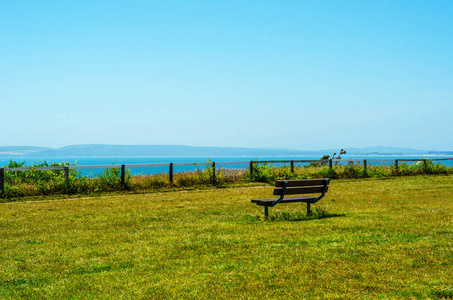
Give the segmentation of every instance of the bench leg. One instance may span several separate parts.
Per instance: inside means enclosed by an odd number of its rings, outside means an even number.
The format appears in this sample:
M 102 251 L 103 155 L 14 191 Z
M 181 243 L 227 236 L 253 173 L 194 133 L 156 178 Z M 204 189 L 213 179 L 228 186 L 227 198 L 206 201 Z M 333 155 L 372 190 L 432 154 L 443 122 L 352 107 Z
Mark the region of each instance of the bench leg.
M 264 209 L 265 219 L 268 219 L 268 206 L 264 206 Z
M 310 216 L 311 214 L 310 204 L 311 203 L 307 202 L 307 216 Z

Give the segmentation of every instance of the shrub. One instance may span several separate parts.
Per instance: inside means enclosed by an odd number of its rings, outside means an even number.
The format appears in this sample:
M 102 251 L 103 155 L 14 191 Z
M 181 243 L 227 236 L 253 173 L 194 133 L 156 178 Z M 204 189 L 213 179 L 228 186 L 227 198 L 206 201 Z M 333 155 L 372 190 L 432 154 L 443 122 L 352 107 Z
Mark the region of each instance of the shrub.
M 222 179 L 223 175 L 221 168 L 216 169 L 215 171 L 212 165 L 212 161 L 208 159 L 207 162 L 204 172 L 199 167 L 197 171 L 198 177 L 201 183 L 208 184 L 213 184 L 215 185 L 220 183 Z
M 377 166 L 369 165 L 367 169 L 367 174 L 369 177 L 378 178 L 391 176 L 393 171 L 392 170 L 390 167 L 384 166 Z
M 289 166 L 284 166 L 282 167 L 276 168 L 274 174 L 275 172 L 275 175 L 276 179 L 281 180 L 287 180 L 296 179 L 297 177 L 297 175 L 296 174 L 291 172 L 291 170 Z
M 340 168 L 339 177 L 342 178 L 356 178 L 360 177 L 359 174 L 358 170 L 356 169 L 354 165 L 347 165 L 345 166 Z
M 338 179 L 339 177 L 339 176 L 335 168 L 330 169 L 330 167 L 326 166 L 322 167 L 317 171 L 318 176 L 315 176 L 319 178 L 323 178 Z
M 272 164 L 265 163 L 261 164 L 259 164 L 255 163 L 254 165 L 253 163 L 253 170 L 252 174 L 247 174 L 245 177 L 246 180 L 253 182 L 258 182 L 273 183 L 275 180 L 276 176 L 274 172 Z
M 109 169 L 105 169 L 103 173 L 98 176 L 100 180 L 101 185 L 105 188 L 109 189 L 110 188 L 120 188 L 121 186 L 121 168 L 107 168 Z M 125 187 L 128 187 L 130 182 L 131 174 L 129 169 L 125 169 Z
M 447 175 L 448 174 L 448 170 L 446 166 L 440 163 L 438 163 L 434 164 L 433 162 L 429 162 L 430 164 L 430 174 L 443 174 Z

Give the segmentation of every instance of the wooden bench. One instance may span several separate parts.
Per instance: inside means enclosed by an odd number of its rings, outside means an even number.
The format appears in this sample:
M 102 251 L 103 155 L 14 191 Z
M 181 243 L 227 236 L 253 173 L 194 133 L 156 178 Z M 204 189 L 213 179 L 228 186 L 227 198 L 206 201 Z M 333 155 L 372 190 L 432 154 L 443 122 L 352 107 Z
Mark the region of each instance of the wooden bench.
M 268 219 L 268 208 L 274 206 L 279 203 L 284 203 L 303 202 L 307 203 L 307 215 L 311 215 L 310 205 L 318 201 L 323 198 L 328 189 L 330 179 L 326 178 L 320 179 L 294 180 L 277 180 L 275 184 L 273 195 L 281 195 L 278 199 L 273 198 L 265 199 L 255 199 L 250 201 L 264 207 L 265 218 Z M 321 194 L 317 197 L 309 196 L 299 196 L 302 194 Z M 295 197 L 284 197 L 287 195 L 299 195 Z

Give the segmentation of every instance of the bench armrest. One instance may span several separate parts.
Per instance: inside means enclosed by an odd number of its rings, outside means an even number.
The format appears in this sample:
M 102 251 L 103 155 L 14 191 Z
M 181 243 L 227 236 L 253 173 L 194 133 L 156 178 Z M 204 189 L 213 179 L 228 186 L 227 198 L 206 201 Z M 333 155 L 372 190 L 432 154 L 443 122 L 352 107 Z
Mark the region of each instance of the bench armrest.
M 314 200 L 313 201 L 312 203 L 315 203 L 325 196 L 325 194 L 327 191 L 330 180 L 331 179 L 327 179 L 324 185 L 324 189 L 321 195 L 319 196 Z
M 282 189 L 282 193 L 280 197 L 277 199 L 270 205 L 268 206 L 272 207 L 279 203 L 282 199 L 283 200 L 286 190 L 287 186 L 287 183 L 288 185 L 287 181 L 284 181 Z

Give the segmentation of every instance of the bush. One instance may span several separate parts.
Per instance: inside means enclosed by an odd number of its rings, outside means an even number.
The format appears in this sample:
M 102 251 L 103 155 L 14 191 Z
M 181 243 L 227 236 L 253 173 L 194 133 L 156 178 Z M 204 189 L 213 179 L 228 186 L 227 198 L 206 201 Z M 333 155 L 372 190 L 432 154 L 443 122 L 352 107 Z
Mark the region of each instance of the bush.
M 370 165 L 372 166 L 368 166 L 367 170 L 367 174 L 369 177 L 378 178 L 391 176 L 393 174 L 393 170 L 389 167 L 385 166 L 374 166 Z
M 291 168 L 288 166 L 284 166 L 282 167 L 276 168 L 274 173 L 277 180 L 285 180 L 298 179 L 298 178 L 296 174 L 291 172 Z
M 121 168 L 117 167 L 119 168 L 113 168 L 105 169 L 103 174 L 99 175 L 101 186 L 108 190 L 109 189 L 117 189 L 121 188 Z M 131 176 L 130 170 L 126 168 L 125 173 L 125 187 L 126 189 L 129 185 Z
M 211 184 L 215 185 L 220 183 L 223 176 L 223 173 L 220 167 L 216 170 L 213 168 L 211 160 L 207 160 L 207 163 L 204 171 L 203 171 L 199 168 L 198 167 L 197 174 L 199 179 L 201 183 L 207 184 Z
M 276 176 L 274 172 L 272 164 L 266 164 L 268 163 L 260 164 L 255 163 L 254 165 L 253 163 L 253 170 L 252 174 L 247 174 L 245 175 L 245 179 L 252 182 L 274 183 Z
M 342 178 L 350 178 L 348 179 L 355 178 L 360 178 L 359 173 L 357 169 L 354 165 L 347 165 L 341 168 L 340 167 L 339 177 Z
M 339 177 L 339 176 L 336 170 L 336 168 L 330 169 L 330 167 L 326 166 L 322 167 L 317 171 L 318 176 L 315 176 L 319 178 L 323 178 L 338 179 Z

